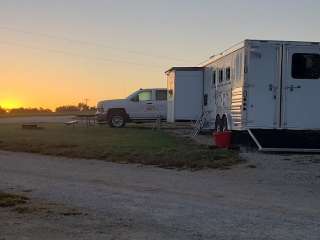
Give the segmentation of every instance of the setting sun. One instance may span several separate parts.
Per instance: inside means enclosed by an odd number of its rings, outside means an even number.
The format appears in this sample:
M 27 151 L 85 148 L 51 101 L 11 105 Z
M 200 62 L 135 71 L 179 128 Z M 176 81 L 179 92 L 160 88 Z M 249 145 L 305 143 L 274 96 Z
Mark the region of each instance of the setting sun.
M 16 100 L 2 100 L 4 101 L 0 101 L 0 106 L 3 108 L 8 109 L 17 108 L 21 106 L 21 104 Z

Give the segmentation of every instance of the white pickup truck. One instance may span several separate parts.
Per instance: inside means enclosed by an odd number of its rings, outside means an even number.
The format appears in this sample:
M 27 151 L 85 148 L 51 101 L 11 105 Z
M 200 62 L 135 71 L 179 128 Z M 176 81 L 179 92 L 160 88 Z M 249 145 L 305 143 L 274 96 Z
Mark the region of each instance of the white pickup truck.
M 97 115 L 98 121 L 106 122 L 112 127 L 120 128 L 125 126 L 126 122 L 143 122 L 153 120 L 160 118 L 162 119 L 166 119 L 167 111 L 167 89 L 159 88 L 154 89 L 141 89 L 135 92 L 129 96 L 125 99 L 113 100 L 107 100 L 98 102 L 97 107 Z

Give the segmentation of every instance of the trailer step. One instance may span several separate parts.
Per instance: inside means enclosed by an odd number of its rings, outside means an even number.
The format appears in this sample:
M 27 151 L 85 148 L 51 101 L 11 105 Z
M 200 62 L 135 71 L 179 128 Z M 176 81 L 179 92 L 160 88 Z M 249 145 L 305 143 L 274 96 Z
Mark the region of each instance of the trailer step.
M 275 130 L 253 129 L 249 129 L 248 132 L 251 137 L 259 149 L 259 151 L 266 152 L 320 152 L 320 131 L 291 130 Z
M 208 122 L 208 117 L 210 113 L 210 111 L 207 111 L 203 112 L 199 119 L 196 122 L 194 126 L 194 128 L 191 134 L 192 137 L 196 137 L 198 135 Z

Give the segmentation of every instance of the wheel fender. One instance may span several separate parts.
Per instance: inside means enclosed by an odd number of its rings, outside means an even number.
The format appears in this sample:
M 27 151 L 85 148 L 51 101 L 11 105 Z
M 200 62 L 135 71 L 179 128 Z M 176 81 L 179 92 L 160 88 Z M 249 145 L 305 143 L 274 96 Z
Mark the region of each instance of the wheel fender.
M 109 109 L 107 112 L 106 117 L 108 121 L 109 121 L 112 115 L 116 114 L 120 114 L 124 116 L 126 121 L 129 119 L 129 116 L 124 108 L 111 108 L 113 109 Z

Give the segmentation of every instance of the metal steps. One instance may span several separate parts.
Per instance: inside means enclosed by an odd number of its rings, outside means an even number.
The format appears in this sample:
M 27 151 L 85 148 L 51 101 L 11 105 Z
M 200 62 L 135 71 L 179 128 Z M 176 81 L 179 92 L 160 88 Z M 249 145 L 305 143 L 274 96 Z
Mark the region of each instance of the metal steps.
M 208 111 L 205 112 L 204 111 L 198 120 L 197 120 L 195 124 L 191 135 L 192 137 L 196 137 L 201 131 L 208 122 L 208 120 L 207 120 L 209 116 L 210 112 Z

